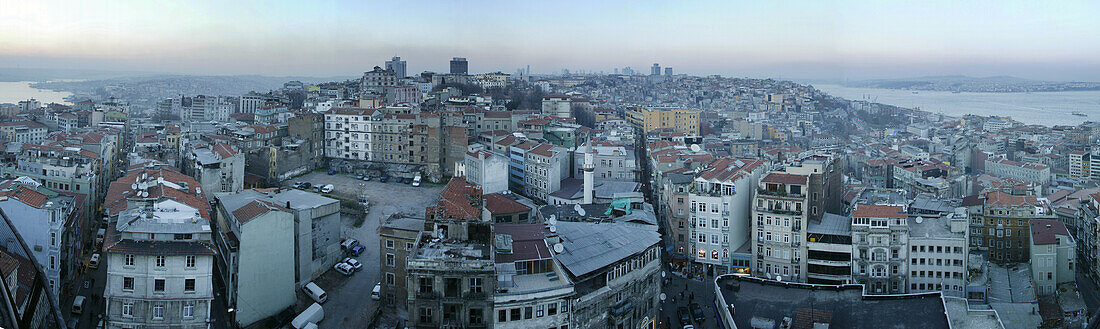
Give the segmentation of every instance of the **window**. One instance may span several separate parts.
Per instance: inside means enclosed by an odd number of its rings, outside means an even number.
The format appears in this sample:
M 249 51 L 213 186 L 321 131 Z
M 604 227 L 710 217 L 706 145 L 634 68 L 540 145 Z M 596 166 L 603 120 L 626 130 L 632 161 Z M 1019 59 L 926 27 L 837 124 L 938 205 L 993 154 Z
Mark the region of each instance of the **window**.
M 395 244 L 394 240 L 387 239 L 386 242 L 386 248 L 389 249 L 393 249 L 395 248 Z
M 469 311 L 469 323 L 476 325 L 482 324 L 483 320 L 483 310 L 479 308 L 470 308 Z
M 164 306 L 165 305 L 159 304 L 153 306 L 152 311 L 152 318 L 155 320 L 163 320 L 164 316 Z
M 196 279 L 185 279 L 184 290 L 186 292 L 195 292 L 196 283 Z
M 497 322 L 507 322 L 507 310 L 499 310 L 498 313 L 498 318 Z
M 194 318 L 195 302 L 193 301 L 188 301 L 184 303 L 182 313 L 184 318 Z
M 405 245 L 405 250 L 407 251 L 411 251 L 413 248 L 413 243 L 409 242 L 406 242 Z
M 165 267 L 166 257 L 164 256 L 156 256 L 155 259 L 155 266 L 158 267 Z
M 551 303 L 547 305 L 547 314 L 548 316 L 552 316 L 557 314 L 557 303 Z
M 434 309 L 427 307 L 421 307 L 419 310 L 419 319 L 421 323 L 432 323 L 433 321 L 432 310 Z
M 128 318 L 133 317 L 133 311 L 134 303 L 132 302 L 124 302 L 122 305 L 122 316 Z
M 187 269 L 188 268 L 195 268 L 196 264 L 196 257 L 194 256 L 186 256 L 186 261 L 185 261 Z
M 470 292 L 479 293 L 483 291 L 482 288 L 483 290 L 482 278 L 469 278 L 469 288 Z
M 123 290 L 126 291 L 133 291 L 134 289 L 134 278 L 132 277 L 124 277 L 123 280 Z
M 192 234 L 174 234 L 174 240 L 191 240 L 192 238 Z
M 544 315 L 544 306 L 542 305 L 537 305 L 536 308 L 536 317 L 543 317 Z
M 124 265 L 127 266 L 134 266 L 135 262 L 135 256 L 132 254 L 128 254 L 126 255 L 125 256 L 125 261 Z
M 385 280 L 386 284 L 390 285 L 394 285 L 396 280 L 395 279 L 395 274 L 393 273 L 389 273 L 389 272 L 385 274 Z
M 533 316 L 533 307 L 532 307 L 529 306 L 524 308 L 524 319 L 531 319 Z
M 510 317 L 511 321 L 520 320 L 521 318 L 521 309 L 517 308 L 515 308 L 510 310 Z
M 165 292 L 165 279 L 155 279 L 154 282 L 154 292 L 162 293 Z
M 393 267 L 395 267 L 395 255 L 391 253 L 387 253 L 386 256 L 386 266 Z

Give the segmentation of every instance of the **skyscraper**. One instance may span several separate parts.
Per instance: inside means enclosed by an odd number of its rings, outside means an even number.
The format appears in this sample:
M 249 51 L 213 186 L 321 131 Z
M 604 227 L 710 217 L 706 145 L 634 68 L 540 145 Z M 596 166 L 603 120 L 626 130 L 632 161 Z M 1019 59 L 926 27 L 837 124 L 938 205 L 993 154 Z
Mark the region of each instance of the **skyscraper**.
M 464 74 L 462 75 L 468 74 L 468 63 L 466 58 L 454 57 L 450 62 L 450 73 L 453 74 Z
M 660 75 L 661 71 L 660 65 L 658 63 L 654 63 L 651 69 L 651 75 L 656 76 Z
M 670 76 L 670 78 L 673 74 L 673 68 L 671 67 L 666 67 L 664 70 L 665 77 L 666 76 Z
M 387 70 L 391 70 L 398 79 L 406 77 L 406 62 L 395 56 L 389 61 L 385 61 L 385 67 Z

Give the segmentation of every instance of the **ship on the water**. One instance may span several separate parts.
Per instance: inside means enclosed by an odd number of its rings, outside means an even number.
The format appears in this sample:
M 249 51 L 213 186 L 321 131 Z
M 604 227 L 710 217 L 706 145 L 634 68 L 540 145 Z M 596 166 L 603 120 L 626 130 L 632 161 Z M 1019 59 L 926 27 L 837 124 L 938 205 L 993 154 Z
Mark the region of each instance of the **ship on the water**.
M 1072 114 L 1076 116 L 1086 117 L 1087 115 L 1088 114 L 1078 111 L 1072 112 Z

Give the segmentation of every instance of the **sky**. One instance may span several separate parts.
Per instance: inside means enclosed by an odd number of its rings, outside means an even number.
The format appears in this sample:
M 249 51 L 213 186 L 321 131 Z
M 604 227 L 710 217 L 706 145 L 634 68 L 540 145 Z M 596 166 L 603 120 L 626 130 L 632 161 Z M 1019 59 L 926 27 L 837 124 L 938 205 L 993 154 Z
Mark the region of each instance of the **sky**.
M 129 70 L 189 74 L 299 76 L 355 76 L 397 55 L 407 61 L 409 73 L 427 71 L 446 72 L 451 57 L 467 57 L 471 73 L 502 71 L 509 74 L 529 64 L 533 73 L 557 73 L 563 69 L 610 73 L 625 66 L 644 73 L 655 62 L 678 73 L 795 79 L 867 79 L 959 74 L 977 76 L 1009 75 L 1033 79 L 1100 81 L 1100 1 L 754 1 L 383 1 L 111 1 L 91 0 L 72 1 L 0 0 L 0 67 Z

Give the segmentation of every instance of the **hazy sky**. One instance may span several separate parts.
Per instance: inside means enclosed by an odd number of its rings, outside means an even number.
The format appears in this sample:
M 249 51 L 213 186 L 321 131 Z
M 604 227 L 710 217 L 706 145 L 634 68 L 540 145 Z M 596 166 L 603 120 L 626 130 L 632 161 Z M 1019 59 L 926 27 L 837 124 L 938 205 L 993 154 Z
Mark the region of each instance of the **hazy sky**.
M 881 1 L 666 1 L 264 1 L 64 1 L 0 0 L 0 67 L 138 70 L 194 74 L 357 75 L 397 54 L 407 60 L 409 72 L 446 71 L 450 57 L 468 57 L 472 72 L 501 71 L 508 73 L 528 64 L 535 73 L 558 72 L 562 69 L 612 72 L 612 68 L 628 66 L 646 73 L 653 62 L 673 67 L 677 73 L 789 78 L 876 78 L 950 74 L 1007 75 L 1044 79 L 1100 81 L 1100 1 Z

